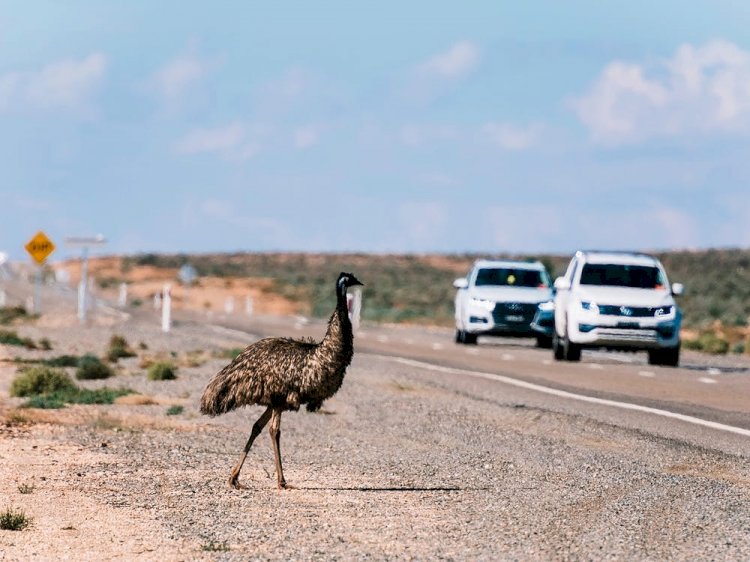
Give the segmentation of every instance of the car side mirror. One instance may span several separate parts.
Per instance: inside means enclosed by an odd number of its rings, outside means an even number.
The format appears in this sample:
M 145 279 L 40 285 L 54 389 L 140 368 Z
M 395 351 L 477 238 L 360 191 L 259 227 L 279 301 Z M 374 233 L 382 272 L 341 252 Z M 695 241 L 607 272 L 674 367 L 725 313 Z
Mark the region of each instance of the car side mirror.
M 465 278 L 458 278 L 453 282 L 453 286 L 457 289 L 466 289 L 468 286 L 468 280 Z
M 680 283 L 673 283 L 672 286 L 672 294 L 675 296 L 680 296 L 684 294 L 684 285 Z
M 562 291 L 569 290 L 571 286 L 570 282 L 567 278 L 563 277 L 558 277 L 554 283 L 554 287 L 556 291 Z

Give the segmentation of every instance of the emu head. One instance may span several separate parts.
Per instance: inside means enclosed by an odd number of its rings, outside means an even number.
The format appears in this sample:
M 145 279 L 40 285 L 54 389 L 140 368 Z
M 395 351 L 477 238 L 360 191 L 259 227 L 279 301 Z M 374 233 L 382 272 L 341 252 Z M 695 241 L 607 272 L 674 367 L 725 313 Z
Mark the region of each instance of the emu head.
M 341 272 L 338 278 L 337 283 L 337 288 L 342 291 L 343 291 L 348 287 L 359 285 L 364 285 L 351 273 Z

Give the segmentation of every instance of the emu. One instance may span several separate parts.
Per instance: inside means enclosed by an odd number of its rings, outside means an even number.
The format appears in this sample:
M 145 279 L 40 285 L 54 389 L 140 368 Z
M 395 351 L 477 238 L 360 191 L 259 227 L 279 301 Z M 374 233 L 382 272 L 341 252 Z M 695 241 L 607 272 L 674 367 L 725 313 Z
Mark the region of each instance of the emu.
M 328 324 L 327 331 L 321 343 L 287 338 L 266 338 L 250 345 L 210 380 L 203 394 L 200 407 L 201 413 L 211 416 L 216 416 L 246 405 L 264 405 L 266 409 L 253 425 L 250 435 L 238 462 L 233 468 L 228 482 L 229 486 L 237 489 L 244 488 L 238 480 L 243 464 L 254 441 L 270 420 L 270 432 L 274 452 L 278 489 L 289 488 L 283 476 L 280 448 L 280 422 L 282 411 L 298 411 L 301 404 L 305 404 L 308 411 L 314 412 L 341 387 L 346 369 L 353 357 L 353 330 L 348 314 L 346 294 L 348 286 L 363 285 L 352 273 L 341 272 L 336 283 L 337 304 Z

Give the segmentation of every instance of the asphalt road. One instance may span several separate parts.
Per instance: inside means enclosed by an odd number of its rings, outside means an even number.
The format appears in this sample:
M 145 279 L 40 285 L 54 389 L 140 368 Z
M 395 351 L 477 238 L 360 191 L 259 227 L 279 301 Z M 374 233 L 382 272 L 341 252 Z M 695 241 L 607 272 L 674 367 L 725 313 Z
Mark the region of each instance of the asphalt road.
M 681 367 L 673 368 L 647 365 L 646 353 L 584 351 L 581 363 L 554 362 L 551 350 L 535 348 L 532 339 L 481 338 L 477 346 L 454 344 L 452 331 L 444 328 L 370 325 L 360 328 L 355 337 L 355 350 L 358 355 L 382 356 L 410 367 L 415 372 L 453 386 L 458 392 L 479 386 L 483 395 L 505 396 L 515 380 L 542 388 L 525 387 L 529 395 L 563 410 L 568 409 L 626 427 L 655 431 L 662 435 L 733 453 L 750 454 L 750 357 L 721 358 L 688 351 L 683 353 Z M 217 316 L 212 323 L 261 335 L 302 335 L 320 339 L 325 329 L 325 323 L 308 319 Z M 564 391 L 556 394 L 545 393 L 544 389 Z M 506 379 L 487 377 L 482 375 L 497 375 Z M 627 409 L 631 404 L 642 409 Z M 585 398 L 599 399 L 586 403 Z M 649 412 L 649 408 L 666 414 Z M 608 401 L 622 405 L 606 405 Z

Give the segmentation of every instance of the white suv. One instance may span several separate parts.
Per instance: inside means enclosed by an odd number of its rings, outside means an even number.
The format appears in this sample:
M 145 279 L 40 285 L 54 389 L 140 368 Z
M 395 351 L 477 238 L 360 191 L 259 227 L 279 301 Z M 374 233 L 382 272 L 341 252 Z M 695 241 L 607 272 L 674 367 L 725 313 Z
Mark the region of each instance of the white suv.
M 662 265 L 656 258 L 645 254 L 618 252 L 587 252 L 579 251 L 573 257 L 564 276 L 555 281 L 553 349 L 555 360 L 579 361 L 582 348 L 604 348 L 626 350 L 648 350 L 649 364 L 675 366 L 679 364 L 681 313 L 672 295 L 682 295 L 683 287 L 678 283 L 670 285 Z
M 537 334 L 530 326 L 537 311 L 538 304 L 551 299 L 550 279 L 544 265 L 539 262 L 501 261 L 479 260 L 474 265 L 468 276 L 454 281 L 454 286 L 458 289 L 455 299 L 456 343 L 475 344 L 479 335 L 536 337 L 540 340 L 544 340 L 545 336 Z

